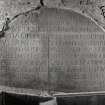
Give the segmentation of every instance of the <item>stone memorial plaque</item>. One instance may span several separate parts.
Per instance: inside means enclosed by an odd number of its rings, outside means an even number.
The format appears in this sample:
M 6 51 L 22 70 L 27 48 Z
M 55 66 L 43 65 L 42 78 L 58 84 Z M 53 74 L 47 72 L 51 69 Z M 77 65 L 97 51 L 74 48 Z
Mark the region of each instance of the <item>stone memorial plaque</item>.
M 70 92 L 93 91 L 100 91 L 105 90 L 105 65 L 104 67 L 105 61 L 105 34 L 101 28 L 94 22 L 91 19 L 71 10 L 60 9 L 54 8 L 42 7 L 39 11 L 33 10 L 29 12 L 22 14 L 12 21 L 9 25 L 9 29 L 5 33 L 5 37 L 0 39 L 0 85 L 24 88 L 39 89 L 63 92 Z

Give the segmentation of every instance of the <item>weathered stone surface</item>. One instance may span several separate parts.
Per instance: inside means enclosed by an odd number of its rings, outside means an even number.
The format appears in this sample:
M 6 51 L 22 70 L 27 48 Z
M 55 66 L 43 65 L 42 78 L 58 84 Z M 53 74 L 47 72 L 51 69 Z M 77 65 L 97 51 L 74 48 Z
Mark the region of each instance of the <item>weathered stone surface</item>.
M 101 28 L 88 18 L 75 12 L 71 10 L 67 10 L 54 8 L 43 7 L 37 11 L 33 10 L 20 15 L 16 18 L 9 24 L 9 29 L 5 33 L 5 37 L 0 39 L 0 84 L 2 85 L 15 87 L 26 88 L 40 89 L 44 90 L 48 89 L 56 91 L 70 92 L 91 91 L 97 91 L 104 90 L 105 85 L 104 78 L 105 80 L 104 72 L 105 74 L 104 67 L 105 69 L 104 62 L 104 56 L 105 58 L 104 50 L 105 44 L 104 46 L 105 36 L 103 31 Z
M 16 15 L 20 13 L 21 13 L 25 12 L 31 9 L 37 7 L 35 6 L 39 5 L 39 0 L 0 0 L 0 32 L 3 26 L 3 24 L 5 20 L 5 18 L 10 17 L 8 18 L 12 18 Z
M 103 0 L 43 0 L 45 5 L 49 7 L 54 7 L 63 8 L 72 9 L 79 12 L 84 13 L 82 14 L 87 15 L 93 19 L 100 25 L 105 28 L 105 1 Z M 101 9 L 99 8 L 102 7 Z
M 97 23 L 103 27 L 105 27 L 105 19 L 103 15 L 102 10 L 100 8 L 101 6 L 105 6 L 105 4 L 104 0 L 41 0 L 44 4 L 45 6 L 50 7 L 65 8 L 69 8 L 67 9 L 72 8 L 72 9 L 77 11 L 79 12 L 83 12 L 81 13 L 86 14 L 94 19 Z M 4 22 L 6 17 L 12 18 L 14 16 L 20 13 L 25 12 L 31 9 L 36 7 L 40 4 L 40 0 L 7 0 L 9 1 L 5 0 L 0 0 L 0 30 L 2 29 L 3 25 Z

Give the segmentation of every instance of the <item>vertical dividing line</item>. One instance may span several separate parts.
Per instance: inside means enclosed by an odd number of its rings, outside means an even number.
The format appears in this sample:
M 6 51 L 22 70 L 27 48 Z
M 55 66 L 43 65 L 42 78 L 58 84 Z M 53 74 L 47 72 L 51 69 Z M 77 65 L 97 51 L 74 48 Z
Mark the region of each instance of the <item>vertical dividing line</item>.
M 48 93 L 50 93 L 50 64 L 49 66 L 50 62 L 50 36 L 48 32 Z

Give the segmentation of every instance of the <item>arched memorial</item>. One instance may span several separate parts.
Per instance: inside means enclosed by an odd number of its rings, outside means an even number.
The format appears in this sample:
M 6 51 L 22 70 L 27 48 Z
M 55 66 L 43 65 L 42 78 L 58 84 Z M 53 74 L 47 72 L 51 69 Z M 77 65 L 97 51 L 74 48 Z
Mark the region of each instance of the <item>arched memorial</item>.
M 9 24 L 9 29 L 5 32 L 5 36 L 0 39 L 0 85 L 14 87 L 24 88 L 48 90 L 63 92 L 69 92 L 100 91 L 105 90 L 105 34 L 103 30 L 94 22 L 89 18 L 71 10 L 53 8 L 43 7 L 39 11 L 34 10 L 21 14 Z

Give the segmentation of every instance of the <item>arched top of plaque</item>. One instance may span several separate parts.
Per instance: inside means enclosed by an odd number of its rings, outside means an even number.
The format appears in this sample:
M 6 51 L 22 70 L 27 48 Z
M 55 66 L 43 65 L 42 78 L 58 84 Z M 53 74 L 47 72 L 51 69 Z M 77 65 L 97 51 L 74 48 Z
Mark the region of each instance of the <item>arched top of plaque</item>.
M 105 78 L 104 74 L 105 74 L 104 68 L 105 46 L 104 47 L 105 42 L 105 38 L 104 31 L 93 21 L 89 18 L 72 10 L 61 9 L 53 8 L 43 7 L 38 10 L 32 10 L 25 13 L 22 13 L 9 23 L 9 29 L 5 33 L 5 37 L 0 39 L 0 58 L 1 56 L 0 63 L 0 85 L 14 87 L 35 89 L 42 90 L 47 90 L 65 92 L 71 92 L 92 91 L 96 91 L 105 90 L 105 81 L 104 83 Z
M 19 25 L 19 22 L 21 22 L 23 22 L 23 24 L 22 23 L 21 24 L 22 26 L 26 22 L 27 23 L 27 22 L 34 25 L 36 25 L 39 27 L 39 31 L 37 28 L 36 30 L 40 32 L 48 31 L 49 32 L 60 31 L 60 32 L 64 31 L 69 32 L 67 31 L 78 32 L 84 31 L 97 32 L 95 31 L 99 32 L 103 32 L 102 31 L 98 25 L 97 26 L 94 20 L 89 17 L 84 15 L 81 13 L 74 11 L 71 9 L 55 8 L 43 7 L 38 10 L 34 10 L 33 8 L 31 12 L 31 10 L 27 12 L 22 14 L 22 13 L 15 19 L 11 22 L 10 26 L 14 24 L 15 25 Z M 70 25 L 69 26 L 69 27 L 66 26 Z M 18 20 L 18 24 L 17 23 Z

